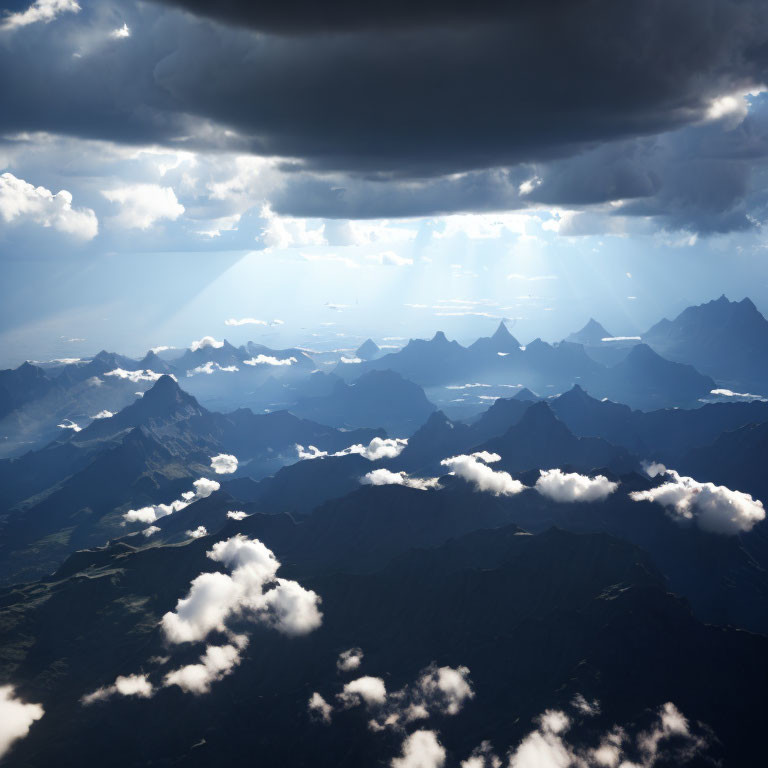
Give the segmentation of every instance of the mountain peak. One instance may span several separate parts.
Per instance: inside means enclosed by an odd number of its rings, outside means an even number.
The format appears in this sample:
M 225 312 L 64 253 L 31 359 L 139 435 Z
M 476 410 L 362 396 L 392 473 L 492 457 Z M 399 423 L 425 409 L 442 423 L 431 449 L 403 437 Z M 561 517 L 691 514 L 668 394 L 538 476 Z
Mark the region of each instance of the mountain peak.
M 357 357 L 366 360 L 371 359 L 379 354 L 381 351 L 380 347 L 370 338 L 369 338 L 359 346 L 355 353 Z
M 433 337 L 430 341 L 433 343 L 442 343 L 446 344 L 449 343 L 445 334 L 443 331 L 437 331 Z
M 524 387 L 512 397 L 513 399 L 527 402 L 537 402 L 542 399 L 529 389 L 526 387 Z
M 512 335 L 506 326 L 505 321 L 501 320 L 496 330 L 492 336 L 493 339 L 500 340 L 507 340 L 513 337 Z
M 612 336 L 600 323 L 593 318 L 590 318 L 583 328 L 576 332 L 570 334 L 564 341 L 586 345 L 596 346 L 601 344 L 603 338 L 608 338 Z

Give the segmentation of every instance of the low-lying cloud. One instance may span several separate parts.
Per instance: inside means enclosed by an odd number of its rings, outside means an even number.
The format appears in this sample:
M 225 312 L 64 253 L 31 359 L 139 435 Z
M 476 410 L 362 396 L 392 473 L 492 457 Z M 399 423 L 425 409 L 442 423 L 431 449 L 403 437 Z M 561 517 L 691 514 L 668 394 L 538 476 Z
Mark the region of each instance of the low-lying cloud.
M 453 474 L 473 484 L 477 490 L 492 493 L 497 496 L 502 495 L 512 495 L 522 492 L 526 487 L 521 482 L 513 478 L 506 471 L 494 471 L 487 463 L 500 461 L 500 456 L 483 451 L 467 455 L 454 456 L 441 461 L 441 465 L 448 467 Z
M 322 451 L 315 446 L 311 445 L 306 449 L 300 443 L 295 446 L 300 460 L 308 460 L 332 456 L 337 457 L 354 454 L 360 455 L 371 461 L 396 458 L 404 450 L 408 443 L 408 438 L 386 438 L 374 437 L 367 446 L 362 444 L 355 444 L 335 453 L 330 454 L 326 451 Z
M 666 474 L 671 480 L 649 490 L 632 492 L 629 497 L 635 501 L 647 501 L 660 503 L 677 521 L 694 523 L 703 530 L 714 533 L 732 535 L 749 531 L 758 523 L 765 519 L 765 510 L 762 502 L 745 493 L 710 483 L 701 483 L 690 477 L 682 476 L 674 470 L 664 468 L 658 469 L 664 465 L 651 465 L 656 474 Z
M 603 501 L 617 489 L 619 484 L 608 480 L 605 476 L 599 475 L 592 477 L 575 473 L 565 473 L 559 468 L 547 470 L 540 470 L 540 475 L 534 487 L 541 495 L 558 502 L 586 502 Z
M 361 478 L 361 483 L 374 486 L 391 485 L 400 485 L 411 488 L 422 490 L 439 489 L 439 478 L 425 478 L 411 477 L 404 471 L 394 472 L 385 468 L 379 468 L 368 473 Z
M 215 472 L 217 474 L 230 474 L 236 472 L 238 467 L 238 460 L 235 455 L 223 454 L 219 454 L 211 458 L 211 467 Z
M 193 482 L 194 490 L 183 493 L 181 499 L 174 500 L 169 504 L 159 504 L 130 510 L 123 515 L 125 522 L 130 523 L 139 522 L 151 524 L 159 519 L 180 511 L 196 501 L 209 497 L 214 492 L 220 489 L 220 483 L 206 478 L 201 478 Z
M 0 689 L 0 759 L 2 759 L 16 741 L 27 736 L 29 730 L 33 723 L 43 717 L 44 709 L 40 704 L 32 703 L 26 703 L 18 697 L 12 685 L 2 685 Z

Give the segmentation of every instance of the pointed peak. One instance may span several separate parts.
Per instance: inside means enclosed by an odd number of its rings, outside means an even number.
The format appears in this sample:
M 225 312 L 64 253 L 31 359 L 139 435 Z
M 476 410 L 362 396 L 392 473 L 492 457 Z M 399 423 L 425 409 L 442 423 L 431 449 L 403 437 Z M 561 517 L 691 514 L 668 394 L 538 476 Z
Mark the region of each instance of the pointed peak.
M 537 402 L 542 399 L 532 391 L 526 387 L 524 387 L 512 397 L 513 399 L 522 401 L 527 402 Z
M 501 320 L 497 328 L 492 337 L 492 338 L 497 339 L 507 339 L 512 337 L 512 335 L 506 326 L 505 321 Z
M 433 343 L 448 343 L 448 339 L 443 331 L 437 331 L 434 335 L 430 341 Z
M 530 405 L 524 413 L 517 426 L 523 429 L 541 429 L 556 424 L 560 425 L 561 423 L 545 401 L 539 401 Z
M 379 354 L 381 350 L 379 346 L 370 338 L 369 338 L 360 345 L 356 351 L 356 356 L 362 359 L 369 359 Z

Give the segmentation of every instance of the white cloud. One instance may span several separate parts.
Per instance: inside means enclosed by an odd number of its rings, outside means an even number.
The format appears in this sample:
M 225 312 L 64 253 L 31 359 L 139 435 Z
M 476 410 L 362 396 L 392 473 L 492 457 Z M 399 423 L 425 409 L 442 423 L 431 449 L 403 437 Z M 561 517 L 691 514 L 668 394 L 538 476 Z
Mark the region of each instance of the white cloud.
M 189 349 L 193 352 L 206 348 L 214 348 L 216 349 L 224 347 L 224 341 L 218 341 L 211 336 L 204 336 L 204 337 L 191 343 Z
M 280 359 L 274 356 L 259 354 L 259 355 L 248 360 L 243 361 L 245 365 L 253 366 L 260 365 L 283 366 L 289 366 L 298 362 L 296 358 L 292 356 L 287 358 Z
M 49 227 L 84 240 L 92 240 L 98 233 L 98 220 L 93 210 L 87 208 L 77 209 L 72 207 L 72 194 L 66 190 L 61 190 L 55 194 L 41 186 L 37 187 L 7 172 L 0 175 L 0 218 L 7 223 L 28 221 L 45 227 Z
M 191 538 L 195 539 L 204 537 L 208 535 L 208 532 L 205 526 L 201 525 L 193 530 L 189 530 L 185 531 L 185 535 Z
M 337 697 L 341 704 L 346 707 L 351 707 L 363 703 L 368 706 L 373 705 L 383 705 L 386 703 L 387 695 L 385 683 L 382 679 L 370 676 L 363 676 L 345 684 L 342 691 Z
M 238 465 L 238 461 L 237 456 L 225 454 L 219 454 L 211 458 L 211 467 L 215 472 L 217 474 L 230 474 L 236 472 Z
M 711 395 L 733 398 L 740 398 L 744 399 L 765 401 L 765 398 L 759 395 L 747 393 L 739 393 L 728 389 L 718 388 L 710 391 Z
M 361 483 L 375 486 L 390 485 L 402 485 L 411 488 L 422 490 L 437 489 L 439 478 L 418 478 L 409 476 L 405 471 L 393 472 L 385 468 L 379 468 L 368 473 L 361 479 Z
M 261 217 L 265 219 L 266 223 L 262 231 L 262 239 L 267 248 L 285 249 L 285 248 L 310 246 L 326 244 L 323 224 L 305 219 L 276 215 L 268 206 L 264 206 L 261 211 Z
M 355 444 L 332 454 L 319 450 L 316 446 L 310 445 L 307 450 L 301 444 L 295 444 L 299 459 L 312 459 L 323 458 L 329 455 L 337 457 L 354 454 L 360 455 L 371 461 L 394 458 L 400 455 L 408 443 L 408 439 L 398 438 L 386 438 L 374 437 L 367 446 L 360 444 Z
M 178 686 L 182 691 L 199 695 L 209 692 L 212 683 L 220 680 L 231 673 L 239 664 L 241 660 L 240 651 L 248 640 L 240 635 L 240 647 L 230 644 L 222 646 L 208 646 L 197 664 L 187 665 L 166 674 L 163 685 L 167 687 Z
M 402 755 L 391 760 L 391 768 L 442 768 L 445 762 L 446 754 L 445 750 L 438 740 L 436 732 L 427 730 L 418 730 L 406 737 L 403 743 Z
M 215 372 L 238 372 L 239 368 L 234 365 L 226 366 L 222 366 L 215 362 L 211 361 L 205 363 L 187 371 L 187 377 L 189 377 L 200 374 L 211 375 Z
M 227 518 L 237 521 L 241 521 L 248 516 L 244 511 L 234 510 L 236 511 L 227 511 Z
M 358 669 L 362 661 L 364 654 L 360 648 L 351 648 L 340 653 L 336 664 L 338 671 L 343 672 L 352 671 Z
M 102 687 L 93 692 L 82 697 L 80 702 L 84 705 L 89 705 L 95 703 L 104 701 L 116 695 L 127 696 L 133 696 L 141 698 L 149 698 L 153 695 L 154 691 L 152 684 L 144 674 L 136 675 L 118 676 L 113 684 Z
M 127 371 L 121 368 L 118 368 L 103 374 L 105 376 L 110 376 L 131 381 L 133 383 L 138 383 L 144 381 L 155 382 L 164 375 L 169 375 L 169 374 L 158 373 L 148 369 L 144 370 Z M 175 381 L 176 376 L 170 375 Z
M 391 250 L 377 254 L 369 255 L 366 258 L 381 265 L 394 266 L 399 267 L 406 266 L 410 266 L 414 263 L 412 258 L 402 256 Z
M 80 432 L 82 429 L 77 423 L 69 419 L 65 419 L 63 423 L 57 425 L 58 428 L 66 429 L 70 429 L 76 432 Z
M 349 357 L 341 356 L 340 361 L 343 364 L 359 364 L 363 362 L 362 358 L 356 357 Z
M 540 476 L 536 482 L 534 487 L 540 494 L 557 502 L 591 502 L 604 500 L 618 488 L 618 483 L 610 481 L 602 475 L 598 475 L 594 478 L 576 473 L 565 473 L 559 468 L 547 470 L 540 470 Z
M 591 702 L 586 699 L 583 694 L 577 693 L 572 699 L 570 703 L 573 708 L 582 715 L 589 717 L 595 716 L 601 712 L 601 707 L 599 701 L 595 698 Z
M 202 573 L 192 581 L 187 596 L 179 600 L 174 611 L 164 614 L 161 624 L 166 638 L 171 643 L 200 642 L 214 631 L 225 632 L 228 618 L 239 616 L 267 625 L 287 635 L 300 635 L 313 631 L 321 624 L 322 616 L 318 608 L 321 599 L 313 592 L 305 589 L 296 582 L 276 577 L 280 564 L 271 551 L 257 539 L 250 540 L 240 534 L 226 540 L 218 542 L 206 553 L 210 559 L 223 564 L 231 570 L 231 575 L 219 572 Z M 267 583 L 275 584 L 264 592 Z
M 448 467 L 455 475 L 474 484 L 477 490 L 490 492 L 496 495 L 514 495 L 522 491 L 526 488 L 519 480 L 513 479 L 509 473 L 502 471 L 495 471 L 485 463 L 484 456 L 488 456 L 488 452 L 480 452 L 469 455 L 459 455 L 442 460 L 441 465 Z M 501 459 L 497 454 L 490 454 L 495 462 Z
M 605 337 L 601 338 L 601 342 L 612 342 L 633 341 L 641 341 L 641 336 L 615 336 L 613 337 Z M 627 298 L 632 298 L 631 296 Z
M 109 36 L 114 39 L 120 39 L 129 38 L 131 35 L 131 31 L 126 22 L 122 26 L 111 31 Z
M 232 318 L 225 320 L 224 324 L 227 326 L 258 325 L 264 326 L 268 325 L 266 321 L 253 318 L 250 317 L 240 318 L 241 319 Z
M 164 517 L 184 509 L 191 504 L 200 499 L 206 498 L 219 489 L 221 485 L 216 481 L 205 478 L 200 478 L 193 483 L 194 490 L 182 493 L 182 498 L 173 501 L 169 504 L 163 504 L 153 505 L 138 509 L 131 509 L 123 515 L 125 522 L 130 523 L 138 522 L 151 524 Z
M 324 699 L 320 693 L 314 692 L 310 698 L 308 704 L 308 709 L 310 713 L 326 723 L 330 723 L 333 709 L 331 705 Z
M 164 219 L 174 221 L 185 212 L 185 208 L 177 200 L 174 190 L 170 187 L 162 187 L 156 184 L 135 184 L 102 191 L 102 195 L 111 202 L 120 205 L 120 212 L 112 219 L 117 226 L 129 229 L 147 229 L 159 220 Z
M 160 526 L 152 525 L 140 531 L 146 537 L 150 537 L 161 530 Z
M 25 703 L 17 697 L 13 685 L 2 685 L 0 689 L 0 760 L 6 754 L 13 744 L 19 739 L 26 737 L 33 722 L 42 718 L 45 709 L 39 704 Z
M 745 493 L 709 483 L 701 483 L 689 477 L 679 475 L 675 470 L 668 469 L 663 472 L 672 479 L 650 490 L 630 492 L 630 498 L 635 501 L 646 501 L 657 502 L 669 510 L 675 518 L 681 521 L 693 521 L 703 530 L 715 533 L 732 535 L 750 530 L 759 522 L 765 519 L 765 510 L 762 502 Z
M 92 416 L 93 420 L 100 419 L 111 418 L 116 414 L 111 411 L 105 409 Z
M 152 347 L 150 351 L 156 354 L 165 351 L 175 349 L 175 346 L 165 345 L 161 345 Z
M 82 9 L 75 0 L 37 0 L 24 11 L 9 14 L 0 21 L 0 29 L 12 29 L 40 22 L 49 23 L 62 13 L 68 12 L 77 13 Z

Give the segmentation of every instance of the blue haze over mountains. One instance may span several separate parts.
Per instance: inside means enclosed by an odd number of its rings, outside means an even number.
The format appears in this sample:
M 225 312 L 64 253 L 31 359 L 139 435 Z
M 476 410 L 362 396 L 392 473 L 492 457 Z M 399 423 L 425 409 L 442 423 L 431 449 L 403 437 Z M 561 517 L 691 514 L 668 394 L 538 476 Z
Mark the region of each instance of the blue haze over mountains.
M 520 342 L 504 324 L 465 348 L 440 332 L 387 353 L 372 338 L 322 371 L 310 350 L 202 339 L 183 353 L 151 352 L 139 360 L 104 350 L 86 362 L 19 366 L 0 372 L 0 672 L 19 701 L 38 702 L 45 712 L 7 754 L 8 765 L 150 764 L 221 765 L 244 760 L 258 741 L 264 765 L 355 765 L 393 760 L 414 727 L 372 728 L 367 721 L 391 713 L 420 669 L 466 669 L 471 692 L 450 708 L 428 702 L 421 730 L 437 734 L 446 760 L 463 761 L 486 739 L 502 748 L 526 745 L 543 711 L 564 712 L 574 756 L 597 742 L 618 721 L 629 731 L 651 728 L 655 709 L 669 701 L 687 718 L 685 729 L 666 735 L 653 764 L 753 765 L 763 750 L 760 723 L 768 692 L 768 537 L 764 515 L 768 453 L 768 324 L 751 302 L 720 298 L 657 323 L 639 338 L 616 339 L 594 319 L 560 343 Z M 281 576 L 317 597 L 321 620 L 311 631 L 282 634 L 244 608 L 215 630 L 236 656 L 231 666 L 210 673 L 193 642 L 176 648 L 163 626 L 194 577 L 216 570 L 208 555 L 217 542 L 260 541 L 280 560 Z M 346 701 L 341 687 L 355 675 L 337 671 L 338 654 L 357 647 L 363 655 L 358 679 L 380 679 L 394 698 Z M 209 677 L 201 689 L 167 682 L 174 662 Z M 687 508 L 653 500 L 667 482 L 688 500 Z M 317 690 L 328 708 L 320 713 L 307 705 Z M 159 725 L 166 718 L 181 718 L 173 729 Z M 121 688 L 139 679 L 140 693 Z M 576 703 L 599 701 L 589 713 Z

